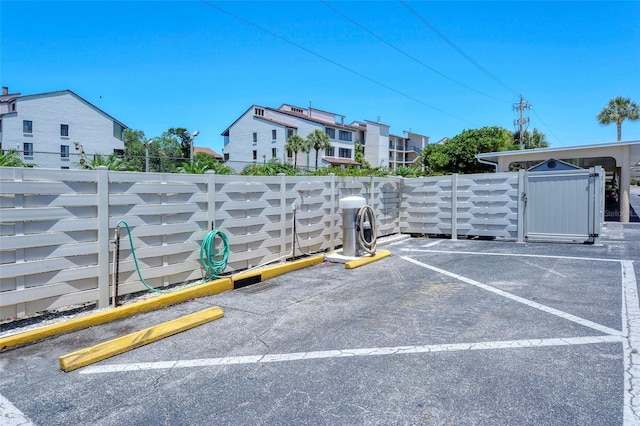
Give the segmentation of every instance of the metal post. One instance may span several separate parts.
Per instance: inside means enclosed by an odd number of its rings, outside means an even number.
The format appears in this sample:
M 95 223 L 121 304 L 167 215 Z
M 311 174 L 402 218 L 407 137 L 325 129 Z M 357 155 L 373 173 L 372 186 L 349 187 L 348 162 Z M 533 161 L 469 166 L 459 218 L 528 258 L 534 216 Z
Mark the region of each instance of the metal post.
M 149 172 L 149 146 L 148 148 L 149 143 L 147 142 L 145 145 L 145 172 Z
M 118 296 L 119 274 L 119 266 L 120 244 L 120 227 L 118 226 L 115 231 L 114 250 L 113 280 L 113 303 L 114 307 L 118 307 Z

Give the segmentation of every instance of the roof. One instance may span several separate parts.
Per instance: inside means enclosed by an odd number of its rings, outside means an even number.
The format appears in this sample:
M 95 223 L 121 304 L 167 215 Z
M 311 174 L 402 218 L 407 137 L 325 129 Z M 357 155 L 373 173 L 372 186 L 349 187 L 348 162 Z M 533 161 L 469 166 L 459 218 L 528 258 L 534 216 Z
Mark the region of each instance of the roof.
M 348 158 L 328 157 L 322 157 L 322 160 L 329 163 L 333 165 L 360 165 L 360 163 Z
M 309 117 L 303 114 L 290 111 L 287 111 L 269 107 L 263 107 L 267 110 L 291 116 L 318 124 L 327 125 L 332 127 L 341 128 L 352 130 L 359 130 L 355 127 L 350 125 L 340 124 L 330 120 L 326 120 L 318 119 L 313 117 Z M 339 114 L 330 113 L 330 114 L 339 115 Z M 321 110 L 314 109 L 314 110 L 321 111 Z
M 587 150 L 613 148 L 628 145 L 631 147 L 631 157 L 640 157 L 640 140 L 636 140 L 634 141 L 599 143 L 587 145 L 572 146 L 553 148 L 541 148 L 525 150 L 518 150 L 477 154 L 476 158 L 493 162 L 497 162 L 500 157 L 518 156 L 523 155 L 549 154 L 549 157 L 559 157 L 558 153 L 563 153 L 564 156 L 572 153 L 577 153 L 582 150 Z
M 21 96 L 21 93 L 12 93 L 14 94 L 1 95 L 0 98 L 0 103 L 4 103 L 9 102 Z
M 24 99 L 35 98 L 47 96 L 69 94 L 75 97 L 79 100 L 87 105 L 103 114 L 121 125 L 125 128 L 130 128 L 119 120 L 104 111 L 80 96 L 74 92 L 68 89 L 65 90 L 55 91 L 29 95 L 19 96 L 18 100 Z
M 529 172 L 535 172 L 555 170 L 570 170 L 581 169 L 581 167 L 571 164 L 554 158 L 550 158 L 546 160 L 539 163 L 528 169 Z
M 194 154 L 200 153 L 200 152 L 208 154 L 213 156 L 217 159 L 223 159 L 223 156 L 219 154 L 211 149 L 207 147 L 195 147 L 194 145 Z
M 283 122 L 269 118 L 264 117 L 260 116 L 255 116 L 256 119 L 258 119 L 280 125 L 290 128 L 292 128 L 297 129 L 298 127 L 294 125 L 288 124 L 290 123 Z
M 317 124 L 327 125 L 332 127 L 341 128 L 352 130 L 358 130 L 358 128 L 353 126 L 340 124 L 330 121 L 322 120 L 311 117 L 311 118 L 303 114 L 290 111 L 280 110 L 280 109 L 253 104 L 246 110 L 230 125 L 220 134 L 223 136 L 228 136 L 230 128 L 234 126 L 238 121 L 250 111 L 255 108 L 260 108 L 274 112 L 294 117 Z M 264 120 L 292 128 L 297 128 L 296 126 L 261 116 L 253 115 L 255 117 Z M 326 112 L 315 108 L 314 110 Z M 285 105 L 290 105 L 284 103 L 281 107 Z M 339 115 L 339 114 L 330 113 L 330 114 Z

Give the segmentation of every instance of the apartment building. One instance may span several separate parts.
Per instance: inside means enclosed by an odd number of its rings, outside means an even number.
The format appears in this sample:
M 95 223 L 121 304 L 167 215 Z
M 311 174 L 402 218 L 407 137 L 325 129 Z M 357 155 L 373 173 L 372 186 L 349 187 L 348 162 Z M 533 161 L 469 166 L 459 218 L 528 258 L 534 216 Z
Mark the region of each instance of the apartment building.
M 78 164 L 79 158 L 75 143 L 81 144 L 89 158 L 96 154 L 108 155 L 124 151 L 123 133 L 127 126 L 70 90 L 57 91 L 23 96 L 19 93 L 9 93 L 8 87 L 3 87 L 0 99 L 0 148 L 4 151 L 15 149 L 20 153 L 24 162 L 29 166 L 44 168 L 73 169 L 80 168 Z
M 384 166 L 393 169 L 398 167 L 415 163 L 422 148 L 428 144 L 428 137 L 408 132 L 403 137 L 391 135 L 389 131 L 390 126 L 374 121 L 344 123 L 346 116 L 313 108 L 306 108 L 283 103 L 279 108 L 252 105 L 222 133 L 224 140 L 223 154 L 228 165 L 238 172 L 250 164 L 263 163 L 273 159 L 291 164 L 295 163 L 301 168 L 315 169 L 315 151 L 299 152 L 296 159 L 292 158 L 295 154 L 284 149 L 286 142 L 293 134 L 305 138 L 317 128 L 329 136 L 331 147 L 318 154 L 318 167 L 341 166 L 360 166 L 355 160 L 356 142 L 364 151 L 364 158 L 373 166 Z

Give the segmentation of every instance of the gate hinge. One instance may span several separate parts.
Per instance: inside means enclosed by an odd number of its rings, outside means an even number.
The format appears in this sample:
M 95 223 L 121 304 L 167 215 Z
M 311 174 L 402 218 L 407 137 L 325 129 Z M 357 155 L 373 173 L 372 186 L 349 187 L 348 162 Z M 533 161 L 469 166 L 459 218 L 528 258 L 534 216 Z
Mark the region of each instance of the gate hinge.
M 598 177 L 599 175 L 599 173 L 595 172 L 591 173 L 590 172 L 589 177 Z
M 589 237 L 595 238 L 600 236 L 598 235 L 600 234 L 595 233 L 591 233 L 590 235 L 589 233 Z

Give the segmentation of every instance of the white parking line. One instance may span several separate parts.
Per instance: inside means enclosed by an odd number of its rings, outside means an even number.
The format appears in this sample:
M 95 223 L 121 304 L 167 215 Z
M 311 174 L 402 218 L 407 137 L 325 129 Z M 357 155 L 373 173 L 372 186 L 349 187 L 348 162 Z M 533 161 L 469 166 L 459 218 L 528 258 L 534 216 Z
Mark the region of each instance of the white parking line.
M 638 393 L 640 389 L 640 356 L 637 351 L 640 351 L 640 309 L 634 268 L 632 261 L 621 261 L 622 271 L 622 290 L 623 288 L 622 313 L 623 334 L 626 338 L 623 341 L 624 355 L 624 390 L 624 404 L 623 425 L 636 425 L 640 424 L 640 397 Z
M 79 372 L 82 374 L 95 374 L 164 369 L 225 366 L 243 364 L 253 364 L 283 362 L 317 359 L 372 356 L 397 355 L 478 350 L 513 349 L 560 346 L 613 343 L 619 343 L 623 340 L 621 336 L 588 336 L 582 337 L 539 339 L 468 343 L 410 346 L 372 348 L 350 349 L 262 355 L 186 360 L 177 360 L 171 361 L 89 366 Z
M 436 240 L 422 246 L 424 248 L 426 248 L 434 246 L 441 243 L 441 242 L 446 241 L 443 239 L 438 239 L 440 240 Z
M 408 248 L 406 249 L 401 249 L 401 251 L 409 252 L 428 253 L 448 254 L 471 255 L 494 256 L 520 257 L 543 258 L 573 260 L 593 261 L 610 262 L 620 263 L 620 259 L 595 258 L 579 257 L 563 256 L 545 255 L 529 254 L 507 253 L 474 252 L 458 251 L 436 250 L 412 249 Z
M 571 314 L 550 307 L 512 294 L 488 285 L 480 283 L 471 279 L 413 259 L 406 256 L 401 256 L 402 259 L 422 267 L 433 271 L 456 279 L 479 288 L 483 289 L 498 295 L 525 305 L 565 319 L 593 329 L 610 335 L 621 336 L 622 332 Z
M 33 424 L 29 419 L 8 400 L 0 394 L 0 424 L 4 426 L 32 426 Z

